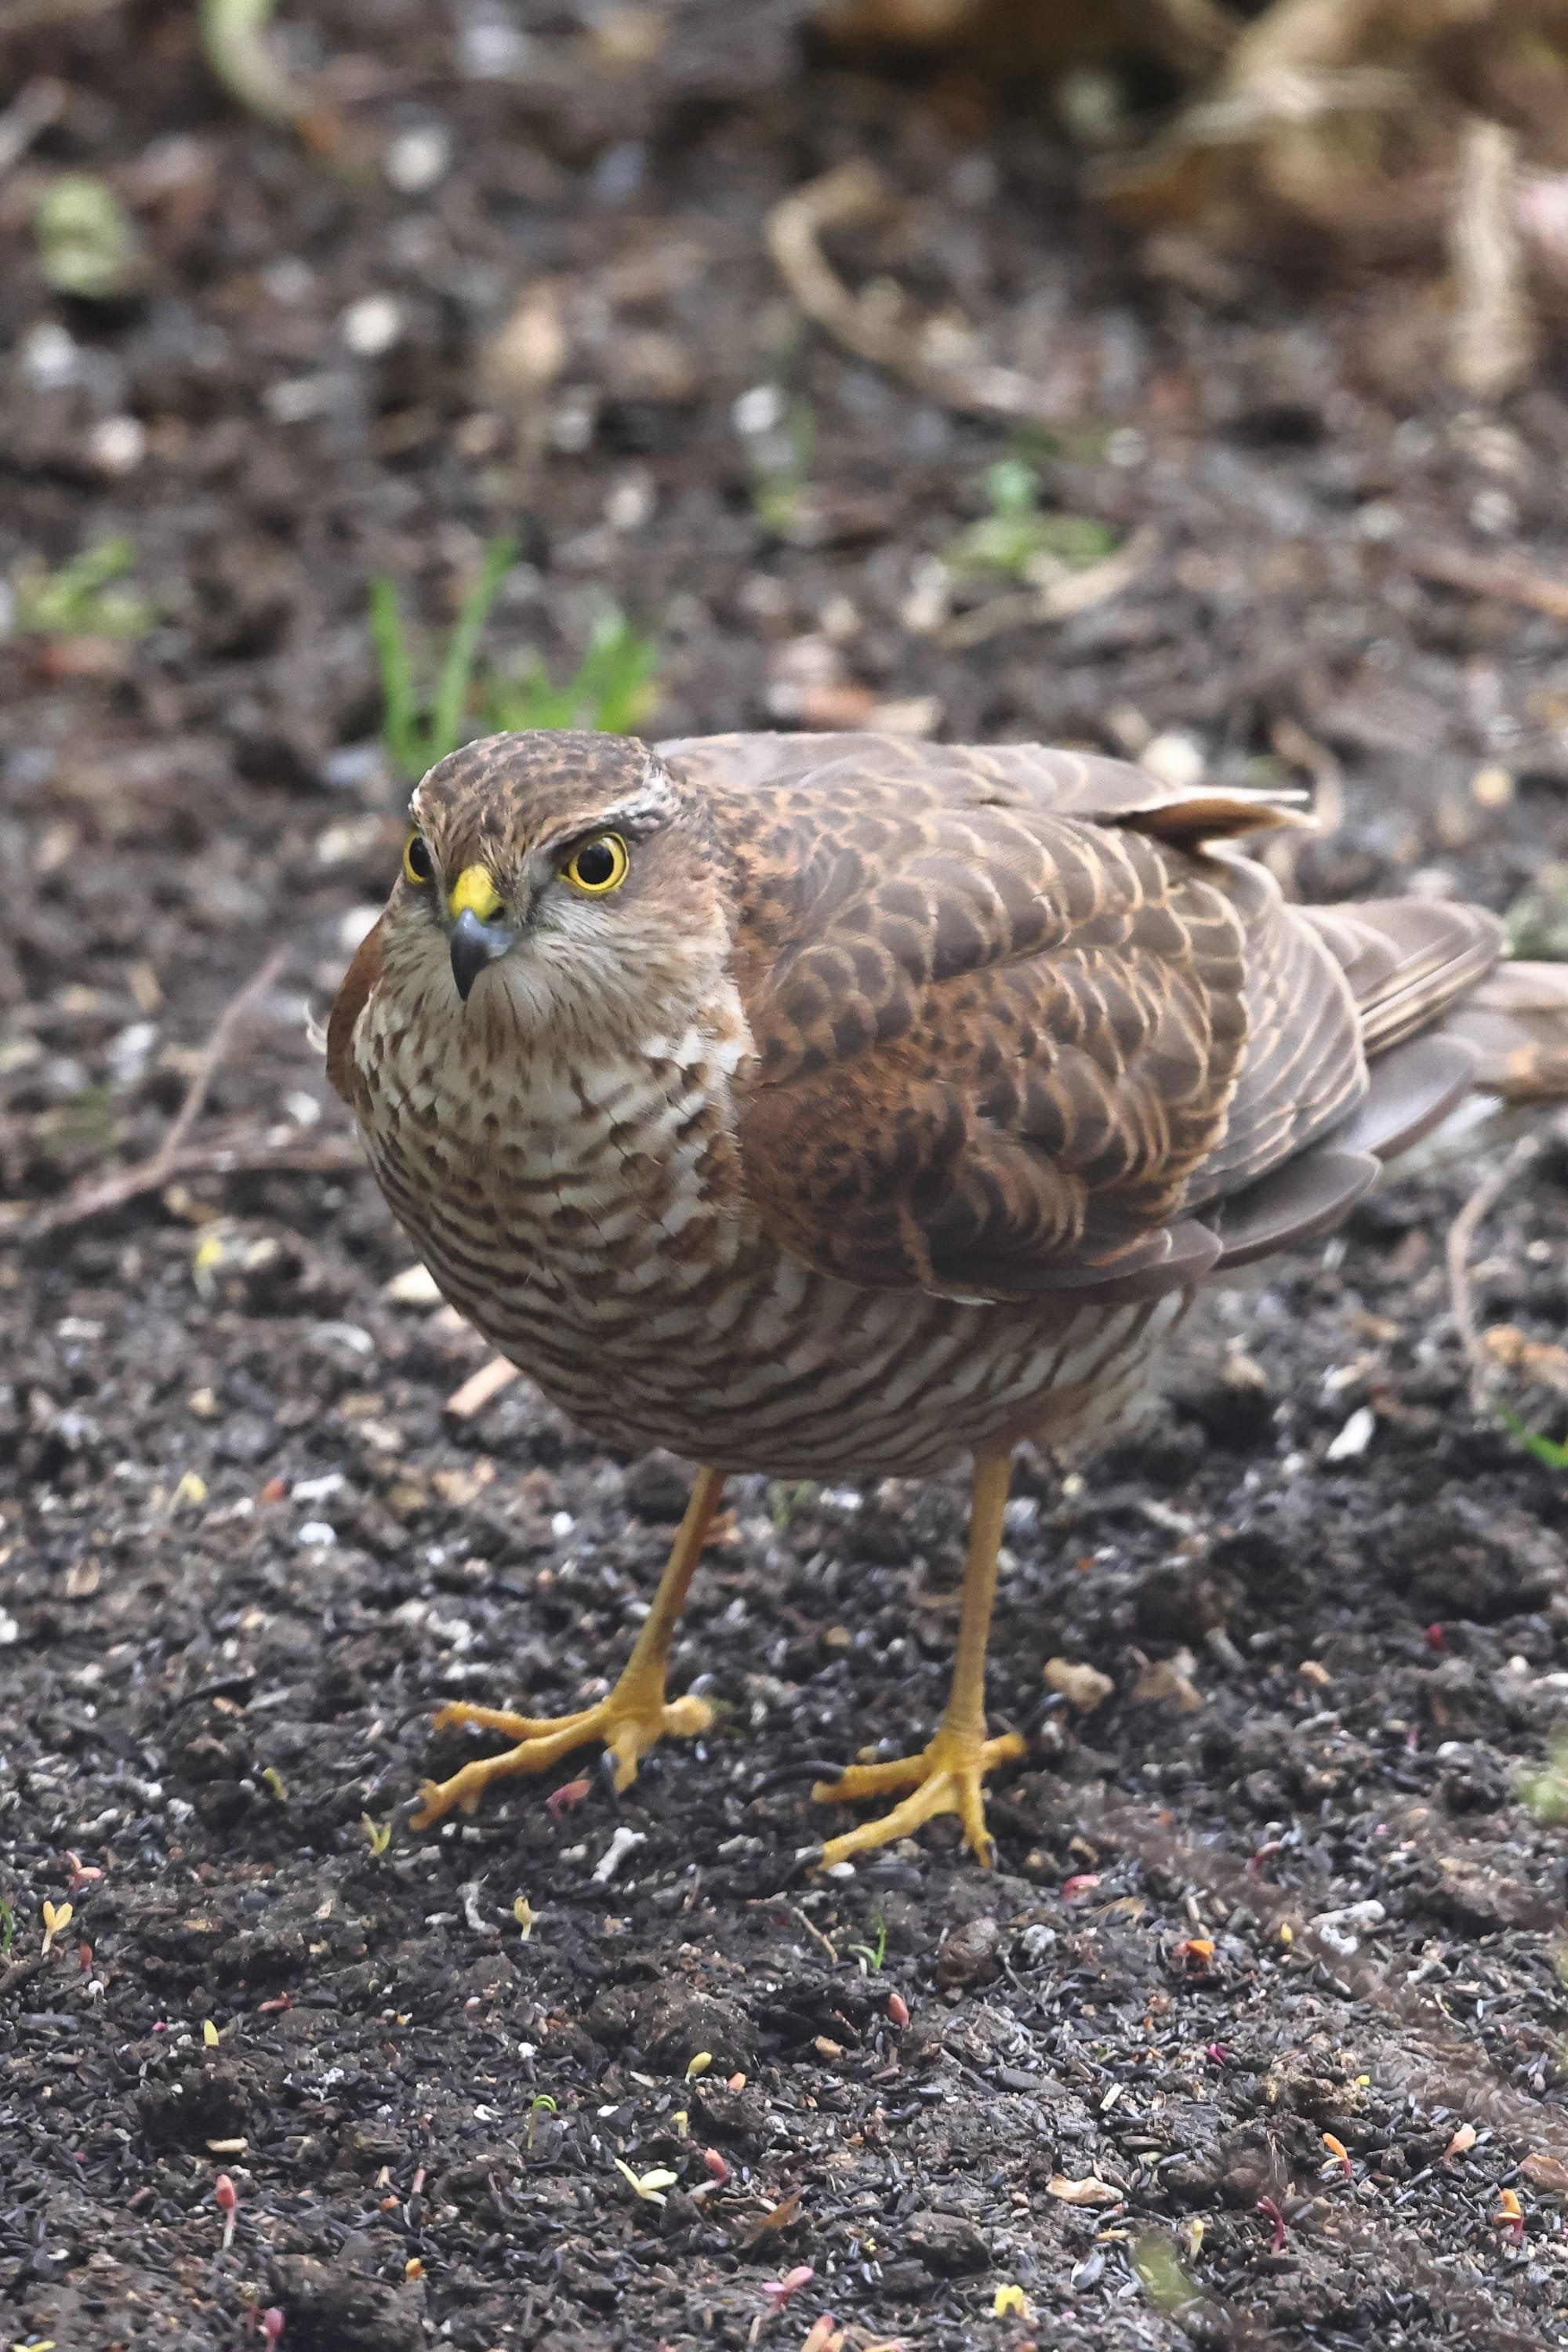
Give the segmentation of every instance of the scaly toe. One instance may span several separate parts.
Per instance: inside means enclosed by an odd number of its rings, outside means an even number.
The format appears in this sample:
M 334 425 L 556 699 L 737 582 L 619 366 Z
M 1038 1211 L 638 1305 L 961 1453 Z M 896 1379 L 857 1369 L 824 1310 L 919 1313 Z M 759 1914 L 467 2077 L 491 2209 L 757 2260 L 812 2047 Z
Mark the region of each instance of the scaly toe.
M 635 1780 L 641 1759 L 663 1735 L 691 1736 L 709 1727 L 714 1712 L 706 1701 L 689 1695 L 675 1702 L 647 1704 L 646 1686 L 630 1694 L 613 1692 L 594 1706 L 572 1716 L 536 1719 L 458 1701 L 443 1706 L 433 1719 L 436 1729 L 468 1724 L 507 1733 L 519 1743 L 500 1754 L 472 1759 L 445 1781 L 425 1780 L 409 1826 L 418 1831 L 428 1827 L 457 1806 L 471 1815 L 492 1781 L 545 1771 L 575 1748 L 601 1739 L 614 1760 L 616 1789 L 624 1791 Z
M 519 1742 L 550 1735 L 583 1719 L 579 1714 L 549 1718 L 532 1718 L 507 1710 L 488 1707 L 467 1702 L 452 1702 L 443 1705 L 431 1718 L 431 1729 L 439 1730 L 460 1726 L 470 1726 L 502 1732 Z
M 825 1843 L 821 1860 L 827 1866 L 909 1835 L 940 1812 L 956 1811 L 963 1825 L 964 1842 L 984 1868 L 994 1863 L 994 1844 L 985 1825 L 983 1780 L 993 1766 L 1024 1754 L 1026 1742 L 1014 1732 L 984 1741 L 957 1738 L 940 1731 L 921 1755 L 876 1765 L 849 1767 L 837 1782 L 816 1784 L 812 1795 L 820 1801 L 851 1801 L 908 1786 L 912 1791 L 888 1813 Z

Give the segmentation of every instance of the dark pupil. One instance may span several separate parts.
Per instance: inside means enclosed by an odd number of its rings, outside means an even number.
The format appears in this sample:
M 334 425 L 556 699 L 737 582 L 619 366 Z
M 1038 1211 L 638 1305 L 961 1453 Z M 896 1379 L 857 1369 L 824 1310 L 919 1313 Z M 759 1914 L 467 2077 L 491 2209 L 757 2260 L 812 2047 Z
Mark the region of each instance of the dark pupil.
M 407 853 L 407 863 L 410 869 L 421 881 L 429 881 L 433 873 L 433 865 L 429 850 L 423 837 L 416 835 L 410 843 Z
M 598 843 L 587 845 L 578 853 L 576 866 L 579 879 L 590 887 L 603 886 L 612 878 L 616 862 L 613 853 L 605 844 Z

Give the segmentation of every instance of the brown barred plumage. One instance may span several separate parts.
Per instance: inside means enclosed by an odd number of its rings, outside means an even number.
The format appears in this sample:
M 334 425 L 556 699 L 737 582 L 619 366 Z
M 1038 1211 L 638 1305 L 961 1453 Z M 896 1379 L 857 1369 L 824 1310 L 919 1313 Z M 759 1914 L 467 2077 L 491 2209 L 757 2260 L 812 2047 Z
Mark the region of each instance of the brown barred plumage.
M 1432 1125 L 1472 1081 L 1473 1048 L 1441 1031 L 1456 1002 L 1493 1064 L 1568 1041 L 1568 991 L 1518 966 L 1488 986 L 1501 939 L 1489 916 L 1455 904 L 1405 900 L 1326 911 L 1294 908 L 1236 842 L 1295 817 L 1287 796 L 1173 791 L 1121 761 L 1029 747 L 963 750 L 864 736 L 738 736 L 666 744 L 557 732 L 489 739 L 442 761 L 413 797 L 433 879 L 405 878 L 346 977 L 331 1022 L 330 1058 L 389 1202 L 450 1300 L 584 1426 L 617 1445 L 661 1444 L 726 1471 L 798 1476 L 928 1473 L 966 1454 L 994 1469 L 1021 1440 L 1090 1444 L 1115 1427 L 1165 1330 L 1207 1272 L 1327 1230 L 1366 1189 L 1384 1153 Z M 426 1793 L 427 1820 L 504 1769 L 532 1769 L 585 1737 L 609 1738 L 626 1778 L 659 1728 L 692 1728 L 700 1702 L 664 1708 L 662 1652 L 702 1533 L 698 1502 L 627 1680 L 605 1707 L 545 1727 L 506 1717 L 524 1745 Z M 849 1853 L 952 1803 L 982 1851 L 980 1696 L 958 1684 L 944 1730 L 899 1780 L 848 1774 L 838 1795 L 916 1782 L 908 1803 L 829 1849 Z M 624 879 L 573 886 L 571 860 L 612 835 L 626 845 Z M 969 1570 L 987 1614 L 994 1549 Z

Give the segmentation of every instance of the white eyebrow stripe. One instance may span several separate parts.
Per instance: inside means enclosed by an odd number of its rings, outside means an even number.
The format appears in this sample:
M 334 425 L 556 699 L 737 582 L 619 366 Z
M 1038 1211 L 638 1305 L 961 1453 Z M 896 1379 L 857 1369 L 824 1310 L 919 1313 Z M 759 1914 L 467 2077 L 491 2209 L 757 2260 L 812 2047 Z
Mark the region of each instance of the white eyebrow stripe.
M 673 795 L 658 788 L 626 801 L 558 833 L 543 845 L 547 852 L 588 835 L 623 829 L 635 832 L 639 825 L 674 815 L 676 804 Z

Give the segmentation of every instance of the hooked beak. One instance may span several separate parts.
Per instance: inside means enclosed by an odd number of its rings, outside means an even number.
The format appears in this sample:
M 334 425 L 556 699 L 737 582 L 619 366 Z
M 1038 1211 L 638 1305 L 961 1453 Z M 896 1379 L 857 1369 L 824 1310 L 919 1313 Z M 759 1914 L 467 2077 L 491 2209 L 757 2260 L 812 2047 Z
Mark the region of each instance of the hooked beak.
M 453 979 L 461 1000 L 466 1003 L 477 978 L 489 964 L 505 954 L 514 942 L 515 933 L 503 923 L 481 920 L 471 908 L 465 908 L 458 917 L 449 936 L 449 953 Z

